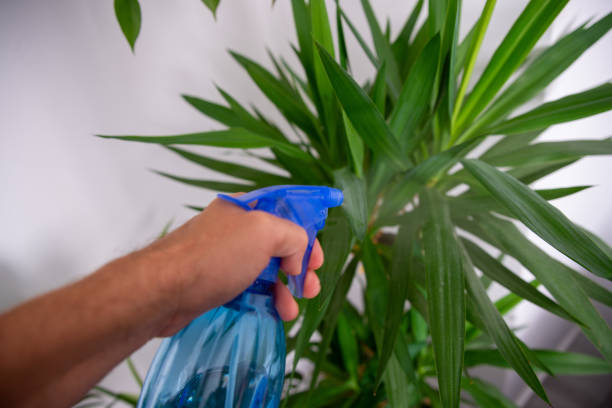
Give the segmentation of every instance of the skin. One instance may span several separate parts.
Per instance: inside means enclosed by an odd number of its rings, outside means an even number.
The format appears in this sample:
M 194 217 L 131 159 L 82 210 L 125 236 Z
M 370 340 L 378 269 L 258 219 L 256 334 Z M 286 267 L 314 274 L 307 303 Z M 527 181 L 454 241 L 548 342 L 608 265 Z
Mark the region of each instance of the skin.
M 204 211 L 168 235 L 145 248 L 110 262 L 86 278 L 22 304 L 0 316 L 0 394 L 4 405 L 14 407 L 68 407 L 74 404 L 116 365 L 153 337 L 172 335 L 202 313 L 229 301 L 247 288 L 256 278 L 272 257 L 281 257 L 281 269 L 288 275 L 299 275 L 307 241 L 305 230 L 295 224 L 260 211 L 246 211 L 217 198 Z M 285 285 L 279 282 L 274 287 L 275 306 L 282 320 L 293 320 L 298 315 L 298 306 Z M 313 248 L 304 288 L 304 297 L 311 298 L 319 294 L 320 284 L 314 271 L 323 264 L 323 253 L 317 240 Z

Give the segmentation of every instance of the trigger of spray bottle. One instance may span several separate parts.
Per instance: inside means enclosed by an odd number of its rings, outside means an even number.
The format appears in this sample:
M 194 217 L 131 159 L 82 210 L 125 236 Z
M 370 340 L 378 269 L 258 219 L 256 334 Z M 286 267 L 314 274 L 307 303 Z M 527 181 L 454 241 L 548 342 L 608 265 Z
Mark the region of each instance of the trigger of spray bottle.
M 284 379 L 285 349 L 284 327 L 275 310 L 272 295 L 272 287 L 277 278 L 280 259 L 272 258 L 267 266 L 247 290 L 228 303 L 205 313 L 193 321 L 174 336 L 163 341 L 149 369 L 138 404 L 138 408 L 239 407 L 259 407 L 274 408 L 279 406 Z M 264 188 L 236 197 L 219 194 L 220 198 L 233 203 L 248 211 L 255 210 L 264 211 L 293 222 L 303 227 L 308 234 L 308 246 L 303 258 L 301 275 L 288 277 L 289 287 L 294 296 L 302 297 L 305 276 L 312 248 L 318 231 L 324 227 L 328 208 L 339 206 L 344 198 L 340 190 L 321 186 L 298 186 L 289 185 Z

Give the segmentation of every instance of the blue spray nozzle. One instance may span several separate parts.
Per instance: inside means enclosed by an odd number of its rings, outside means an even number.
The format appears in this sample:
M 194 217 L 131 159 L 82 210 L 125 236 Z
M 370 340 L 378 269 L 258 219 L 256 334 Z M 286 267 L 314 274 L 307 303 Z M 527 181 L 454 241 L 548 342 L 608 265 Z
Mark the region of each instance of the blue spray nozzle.
M 302 297 L 305 276 L 312 248 L 318 231 L 324 227 L 329 208 L 341 205 L 343 200 L 343 193 L 338 189 L 322 186 L 280 185 L 255 190 L 238 197 L 233 197 L 223 194 L 219 194 L 220 198 L 238 205 L 248 211 L 255 210 L 263 211 L 291 221 L 301 226 L 306 230 L 308 237 L 308 246 L 304 255 L 301 275 L 288 277 L 289 288 L 294 296 Z M 260 274 L 259 279 L 274 282 L 277 278 L 279 259 L 272 259 L 267 268 Z

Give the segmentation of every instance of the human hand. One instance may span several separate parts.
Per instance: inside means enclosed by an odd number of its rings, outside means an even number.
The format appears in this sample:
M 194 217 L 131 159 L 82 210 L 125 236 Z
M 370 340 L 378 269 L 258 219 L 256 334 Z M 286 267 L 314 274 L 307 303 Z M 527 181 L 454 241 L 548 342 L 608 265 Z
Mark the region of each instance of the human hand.
M 289 221 L 261 211 L 246 211 L 226 201 L 215 199 L 204 211 L 177 229 L 138 253 L 146 266 L 144 272 L 148 278 L 149 293 L 157 300 L 156 304 L 164 318 L 159 323 L 159 334 L 163 336 L 171 335 L 183 327 L 190 321 L 205 311 L 228 302 L 247 288 L 267 265 L 271 257 L 280 257 L 282 270 L 289 276 L 301 273 L 302 258 L 307 246 L 307 234 L 303 228 Z M 298 316 L 298 306 L 287 287 L 280 280 L 274 287 L 275 306 L 282 320 L 291 320 Z M 320 284 L 314 271 L 323 264 L 323 253 L 319 242 L 315 240 L 304 285 L 304 297 L 311 298 L 319 294 Z

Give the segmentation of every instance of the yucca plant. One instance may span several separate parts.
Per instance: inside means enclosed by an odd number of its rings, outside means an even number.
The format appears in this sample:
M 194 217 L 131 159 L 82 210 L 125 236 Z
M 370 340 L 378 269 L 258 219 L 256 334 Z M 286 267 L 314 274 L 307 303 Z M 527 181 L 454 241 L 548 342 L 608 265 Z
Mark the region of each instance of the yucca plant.
M 327 259 L 319 274 L 323 287 L 317 299 L 301 302 L 300 330 L 291 330 L 295 322 L 287 323 L 287 348 L 293 355 L 284 402 L 286 406 L 330 407 L 334 406 L 457 407 L 463 401 L 485 407 L 515 405 L 488 382 L 470 376 L 470 368 L 484 364 L 513 369 L 544 402 L 549 400 L 536 374 L 599 374 L 612 372 L 612 332 L 591 302 L 612 306 L 612 293 L 589 278 L 588 273 L 612 279 L 612 250 L 607 244 L 563 215 L 548 201 L 580 192 L 586 185 L 533 191 L 528 185 L 589 155 L 612 154 L 612 139 L 541 142 L 536 140 L 548 127 L 612 109 L 612 83 L 608 83 L 527 109 L 545 88 L 612 27 L 612 13 L 596 21 L 583 24 L 551 44 L 534 51 L 534 47 L 568 0 L 531 0 L 523 10 L 477 79 L 472 75 L 496 1 L 487 0 L 480 17 L 463 40 L 458 38 L 461 0 L 418 0 L 396 38 L 381 28 L 368 0 L 361 0 L 374 48 L 370 47 L 336 1 L 334 25 L 323 0 L 291 0 L 298 42 L 293 48 L 300 64 L 299 69 L 270 54 L 273 71 L 236 52 L 233 56 L 288 123 L 277 126 L 256 108 L 248 109 L 219 87 L 224 104 L 186 95 L 182 96 L 191 106 L 225 126 L 219 130 L 168 136 L 102 136 L 108 138 L 158 144 L 200 166 L 244 180 L 234 183 L 161 174 L 179 182 L 216 191 L 239 192 L 276 184 L 318 184 L 339 186 L 345 193 L 344 207 L 330 212 L 328 223 L 320 239 Z M 517 337 L 502 317 L 523 299 L 579 326 L 603 358 L 563 352 L 531 349 Z M 274 172 L 185 150 L 178 145 L 213 146 L 241 150 L 280 171 Z M 354 81 L 345 39 L 350 31 L 377 72 L 365 85 Z M 349 286 L 362 273 L 364 309 L 346 300 Z M 141 21 L 139 9 L 126 31 L 126 12 L 116 12 L 132 47 Z M 543 251 L 523 234 L 528 228 L 557 250 L 563 262 Z M 511 292 L 493 303 L 486 291 L 493 280 Z M 507 266 L 507 259 L 515 259 L 535 277 L 527 282 Z M 300 358 L 312 361 L 312 373 L 295 371 Z M 415 24 L 422 13 L 428 13 L 423 25 Z M 214 10 L 218 2 L 204 2 Z M 544 286 L 552 297 L 536 289 Z M 564 256 L 576 263 L 568 267 Z

